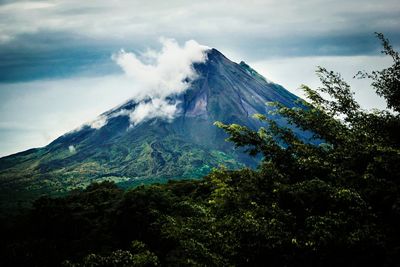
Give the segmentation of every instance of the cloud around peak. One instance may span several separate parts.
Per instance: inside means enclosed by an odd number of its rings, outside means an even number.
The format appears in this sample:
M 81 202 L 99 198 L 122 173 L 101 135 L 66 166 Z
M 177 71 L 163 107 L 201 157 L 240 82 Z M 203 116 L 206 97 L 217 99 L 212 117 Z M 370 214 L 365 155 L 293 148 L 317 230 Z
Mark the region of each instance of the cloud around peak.
M 160 38 L 162 46 L 161 51 L 157 51 L 148 49 L 145 53 L 137 54 L 130 52 L 126 52 L 123 50 L 113 55 L 113 59 L 122 69 L 127 76 L 132 78 L 140 87 L 137 97 L 164 98 L 172 94 L 180 93 L 186 90 L 190 81 L 196 78 L 196 73 L 193 67 L 193 63 L 200 63 L 206 61 L 206 55 L 205 51 L 210 48 L 199 44 L 193 40 L 186 41 L 182 47 L 173 39 Z
M 160 38 L 160 42 L 163 46 L 159 52 L 148 48 L 145 52 L 135 54 L 135 53 L 122 50 L 112 56 L 112 59 L 120 66 L 124 73 L 126 79 L 132 83 L 132 98 L 139 103 L 134 110 L 122 110 L 115 114 L 111 114 L 106 118 L 102 115 L 89 124 L 92 128 L 98 129 L 107 124 L 107 120 L 116 116 L 128 116 L 132 125 L 135 125 L 143 121 L 154 118 L 160 118 L 168 120 L 172 120 L 175 116 L 177 112 L 177 102 L 172 103 L 166 99 L 167 97 L 182 93 L 189 88 L 190 84 L 198 76 L 192 64 L 205 62 L 207 59 L 207 55 L 206 51 L 211 48 L 201 45 L 193 40 L 186 41 L 181 47 L 175 39 Z

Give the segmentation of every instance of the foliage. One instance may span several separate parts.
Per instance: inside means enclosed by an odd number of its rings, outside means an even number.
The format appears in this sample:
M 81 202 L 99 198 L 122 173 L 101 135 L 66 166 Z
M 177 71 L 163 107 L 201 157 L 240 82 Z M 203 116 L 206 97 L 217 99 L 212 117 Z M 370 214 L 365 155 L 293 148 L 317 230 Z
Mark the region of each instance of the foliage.
M 158 266 L 158 260 L 156 255 L 150 251 L 146 250 L 145 246 L 142 242 L 138 241 L 133 241 L 131 245 L 131 251 L 127 251 L 119 250 L 113 252 L 108 256 L 102 256 L 94 254 L 90 254 L 85 257 L 81 263 L 72 263 L 69 261 L 65 261 L 62 266 L 69 267 L 95 267 L 99 266 L 106 267 L 121 267 L 154 266 Z
M 240 147 L 245 146 L 251 154 L 261 153 L 264 158 L 260 172 L 275 172 L 279 178 L 275 183 L 285 186 L 276 188 L 277 196 L 277 206 L 289 210 L 301 235 L 294 237 L 293 243 L 309 252 L 312 248 L 320 253 L 331 253 L 338 250 L 353 251 L 353 260 L 359 261 L 371 257 L 369 263 L 373 260 L 397 253 L 400 247 L 399 239 L 400 233 L 397 226 L 400 222 L 400 196 L 399 192 L 400 170 L 400 120 L 398 112 L 400 108 L 399 96 L 400 72 L 399 57 L 382 34 L 377 34 L 383 44 L 383 52 L 393 58 L 394 64 L 389 68 L 363 75 L 372 79 L 372 86 L 378 94 L 384 97 L 392 111 L 363 111 L 354 98 L 349 86 L 338 74 L 319 67 L 317 73 L 322 83 L 322 87 L 315 90 L 302 86 L 310 102 L 303 101 L 304 109 L 286 107 L 280 104 L 274 104 L 274 112 L 284 116 L 292 123 L 303 129 L 312 131 L 314 140 L 322 140 L 317 147 L 311 140 L 307 141 L 300 140 L 290 129 L 280 127 L 273 121 L 262 115 L 256 115 L 256 118 L 267 123 L 267 128 L 261 128 L 257 133 L 243 126 L 216 124 L 231 135 L 228 139 Z M 331 100 L 325 99 L 321 94 L 328 94 Z M 273 178 L 269 174 L 266 179 Z
M 393 59 L 394 63 L 391 67 L 384 69 L 380 71 L 374 71 L 371 73 L 360 72 L 356 75 L 360 78 L 364 78 L 367 77 L 373 80 L 372 86 L 376 89 L 377 94 L 384 97 L 387 101 L 387 106 L 398 112 L 400 111 L 400 75 L 399 71 L 400 67 L 400 58 L 399 53 L 392 48 L 388 39 L 386 39 L 382 33 L 376 33 L 377 37 L 381 40 L 384 49 L 382 52 L 383 54 L 388 55 Z

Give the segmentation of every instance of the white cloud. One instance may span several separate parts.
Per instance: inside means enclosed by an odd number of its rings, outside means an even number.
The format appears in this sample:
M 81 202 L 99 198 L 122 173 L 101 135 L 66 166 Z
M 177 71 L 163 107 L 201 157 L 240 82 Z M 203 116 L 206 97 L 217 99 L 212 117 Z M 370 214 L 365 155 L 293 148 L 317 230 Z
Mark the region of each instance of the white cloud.
M 113 56 L 114 60 L 123 70 L 128 77 L 132 79 L 140 90 L 135 90 L 133 97 L 136 101 L 140 101 L 144 99 L 150 99 L 150 101 L 140 103 L 131 113 L 119 115 L 129 115 L 131 123 L 137 124 L 145 120 L 157 117 L 164 118 L 169 120 L 173 118 L 177 110 L 176 104 L 169 104 L 166 98 L 172 95 L 182 93 L 188 88 L 190 84 L 197 76 L 197 74 L 193 67 L 193 63 L 200 63 L 206 61 L 206 52 L 209 48 L 201 45 L 193 40 L 187 41 L 182 47 L 173 39 L 160 38 L 160 41 L 163 46 L 160 52 L 148 49 L 147 51 L 139 55 L 122 50 Z
M 163 46 L 160 52 L 152 50 L 148 50 L 141 55 L 142 61 L 138 55 L 122 50 L 112 57 L 115 61 L 124 71 L 127 76 L 132 78 L 141 88 L 138 97 L 164 98 L 172 94 L 180 93 L 187 89 L 189 83 L 187 79 L 192 80 L 196 78 L 196 73 L 191 64 L 203 62 L 207 59 L 205 52 L 209 47 L 200 45 L 194 40 L 187 41 L 182 47 L 174 40 L 162 38 L 161 42 Z
M 94 120 L 90 122 L 89 121 L 89 125 L 91 128 L 98 129 L 102 128 L 103 126 L 107 124 L 107 122 L 108 118 L 106 116 L 102 115 L 99 116 Z
M 164 99 L 155 98 L 150 100 L 150 101 L 145 103 L 143 102 L 139 104 L 129 116 L 132 123 L 137 124 L 142 121 L 158 117 L 169 120 L 173 119 L 176 113 L 177 109 L 177 104 L 170 104 Z
M 72 145 L 71 144 L 68 148 L 69 152 L 72 154 L 74 154 L 76 151 L 75 147 Z
M 173 119 L 177 110 L 177 103 L 171 104 L 165 99 L 169 96 L 184 92 L 189 86 L 191 81 L 195 79 L 197 75 L 192 64 L 206 61 L 206 51 L 209 47 L 198 44 L 195 40 L 186 41 L 182 47 L 173 39 L 160 38 L 162 46 L 160 51 L 148 49 L 143 53 L 136 54 L 122 50 L 112 56 L 113 60 L 123 69 L 124 75 L 93 79 L 81 79 L 79 84 L 82 88 L 91 87 L 96 80 L 101 84 L 100 88 L 108 88 L 108 93 L 115 95 L 120 94 L 126 98 L 120 102 L 125 102 L 132 99 L 137 102 L 140 102 L 134 110 L 120 110 L 117 112 L 112 112 L 107 115 L 100 115 L 77 127 L 73 127 L 74 131 L 80 130 L 82 126 L 87 125 L 94 129 L 99 129 L 106 125 L 111 118 L 122 116 L 129 116 L 132 126 L 146 120 L 157 117 L 169 120 Z M 97 102 L 102 95 L 93 94 L 90 102 Z M 77 86 L 69 80 L 62 80 L 63 84 L 60 88 L 68 85 Z M 119 106 L 113 108 L 117 110 Z M 102 112 L 109 110 L 103 109 Z

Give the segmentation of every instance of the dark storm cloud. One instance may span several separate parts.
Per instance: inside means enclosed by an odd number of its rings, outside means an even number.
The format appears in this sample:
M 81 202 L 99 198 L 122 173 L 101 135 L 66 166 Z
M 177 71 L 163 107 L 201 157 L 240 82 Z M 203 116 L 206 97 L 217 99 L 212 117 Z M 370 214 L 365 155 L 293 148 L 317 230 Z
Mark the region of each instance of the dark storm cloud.
M 243 43 L 238 42 L 241 50 L 251 59 L 256 59 L 262 56 L 266 59 L 280 57 L 293 57 L 316 56 L 343 56 L 366 55 L 377 55 L 381 47 L 379 41 L 375 37 L 373 32 L 369 32 L 367 33 L 361 33 L 334 35 L 310 36 L 298 36 L 286 37 L 278 39 L 256 39 L 249 43 L 241 42 Z M 390 38 L 391 42 L 396 45 L 400 44 L 400 33 L 387 33 L 386 31 L 385 35 Z M 252 51 L 250 52 L 245 53 L 245 51 Z
M 111 53 L 119 48 L 108 44 L 99 44 L 76 35 L 68 33 L 41 32 L 33 34 L 23 34 L 16 37 L 11 41 L 4 44 L 0 44 L 0 82 L 10 82 L 23 81 L 44 78 L 50 78 L 70 76 L 75 74 L 94 75 L 98 75 L 114 73 L 120 71 L 111 59 Z
M 130 42 L 119 40 L 112 42 L 105 40 L 101 42 L 72 34 L 63 32 L 59 33 L 51 32 L 42 32 L 33 34 L 26 34 L 18 36 L 12 41 L 5 44 L 0 44 L 0 82 L 9 82 L 24 81 L 45 78 L 67 77 L 74 75 L 100 75 L 116 73 L 121 71 L 111 59 L 111 55 L 122 48 L 135 47 L 137 51 L 145 51 L 145 45 L 141 42 Z M 214 46 L 224 52 L 220 47 L 231 47 L 244 58 L 248 60 L 266 59 L 284 57 L 319 56 L 332 56 L 375 55 L 379 54 L 380 45 L 377 39 L 375 39 L 373 33 L 331 36 L 304 36 L 293 38 L 287 38 L 271 39 L 267 37 L 239 38 L 232 38 L 228 40 L 216 40 Z M 400 37 L 398 33 L 386 34 L 394 44 L 399 44 Z M 150 44 L 156 40 L 149 40 Z
M 355 55 L 370 55 L 376 53 L 380 45 L 373 37 L 373 31 L 384 32 L 396 46 L 400 43 L 400 8 L 397 2 L 392 0 L 380 1 L 369 0 L 363 1 L 274 1 L 204 1 L 200 2 L 172 1 L 86 1 L 57 1 L 0 1 L 0 82 L 73 75 L 84 72 L 104 73 L 117 71 L 110 60 L 110 55 L 122 48 L 130 50 L 139 50 L 156 45 L 160 36 L 172 37 L 182 42 L 192 38 L 203 44 L 225 51 L 233 51 L 237 55 L 247 60 L 283 57 Z

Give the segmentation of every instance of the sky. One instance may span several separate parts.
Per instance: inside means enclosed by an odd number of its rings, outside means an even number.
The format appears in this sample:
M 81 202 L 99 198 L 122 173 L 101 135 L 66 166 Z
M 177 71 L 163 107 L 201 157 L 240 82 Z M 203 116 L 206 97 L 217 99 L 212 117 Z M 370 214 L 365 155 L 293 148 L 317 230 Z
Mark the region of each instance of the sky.
M 235 62 L 244 61 L 270 80 L 280 84 L 301 97 L 299 86 L 305 84 L 315 87 L 319 86 L 315 72 L 316 66 L 320 65 L 338 72 L 353 86 L 357 98 L 364 108 L 385 108 L 384 100 L 376 97 L 366 81 L 356 80 L 352 78 L 359 69 L 368 71 L 389 66 L 391 61 L 380 53 L 380 43 L 374 36 L 374 32 L 382 32 L 397 49 L 400 45 L 400 6 L 397 0 L 333 0 L 307 0 L 301 1 L 289 0 L 203 1 L 161 0 L 134 1 L 112 0 L 82 1 L 70 0 L 41 1 L 0 1 L 0 157 L 34 147 L 44 146 L 59 136 L 95 118 L 103 112 L 123 102 L 142 89 L 135 79 L 114 56 L 124 51 L 128 55 L 136 55 L 143 60 L 151 54 L 165 47 L 163 40 L 173 40 L 181 48 L 190 40 L 201 45 L 215 48 Z

